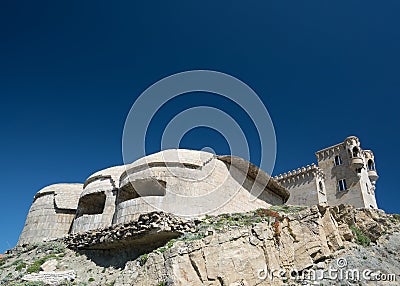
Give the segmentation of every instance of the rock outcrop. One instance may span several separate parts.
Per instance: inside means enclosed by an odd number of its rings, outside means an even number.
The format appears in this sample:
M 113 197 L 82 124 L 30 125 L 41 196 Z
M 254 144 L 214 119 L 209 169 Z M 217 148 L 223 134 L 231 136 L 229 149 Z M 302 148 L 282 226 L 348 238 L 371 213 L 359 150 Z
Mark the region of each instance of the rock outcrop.
M 42 280 L 49 285 L 60 285 L 60 277 L 72 285 L 121 285 L 238 285 L 336 285 L 350 282 L 362 285 L 397 285 L 399 279 L 400 261 L 398 257 L 400 233 L 399 216 L 386 214 L 381 210 L 361 209 L 343 205 L 331 207 L 320 205 L 307 208 L 301 207 L 279 206 L 243 213 L 208 216 L 200 220 L 186 220 L 173 215 L 156 212 L 143 215 L 135 222 L 80 234 L 71 234 L 67 238 L 47 244 L 28 245 L 10 250 L 2 261 L 0 280 L 3 285 L 14 285 L 12 281 Z M 42 270 L 34 268 L 38 260 L 42 262 Z M 365 276 L 366 269 L 370 279 L 374 278 L 380 282 L 368 280 Z M 54 259 L 58 262 L 54 269 Z

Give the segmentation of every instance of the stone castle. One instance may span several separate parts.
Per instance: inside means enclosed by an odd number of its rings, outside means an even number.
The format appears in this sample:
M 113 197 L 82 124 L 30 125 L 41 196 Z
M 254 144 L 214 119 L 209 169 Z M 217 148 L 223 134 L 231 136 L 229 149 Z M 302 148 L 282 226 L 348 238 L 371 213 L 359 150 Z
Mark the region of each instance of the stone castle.
M 38 192 L 35 196 L 18 243 L 20 245 L 61 238 L 69 234 L 75 234 L 124 224 L 137 220 L 140 215 L 160 210 L 172 213 L 182 217 L 197 217 L 227 213 L 246 212 L 260 208 L 267 208 L 273 205 L 289 204 L 294 205 L 314 205 L 325 202 L 331 205 L 349 204 L 362 208 L 377 208 L 374 192 L 375 183 L 378 178 L 375 168 L 373 152 L 361 149 L 359 139 L 355 137 L 349 137 L 344 142 L 317 152 L 318 166 L 312 165 L 272 178 L 256 166 L 239 157 L 229 156 L 220 156 L 205 152 L 179 149 L 167 150 L 147 156 L 127 165 L 112 167 L 93 174 L 82 184 L 57 184 L 46 187 Z
M 370 150 L 363 150 L 360 145 L 360 140 L 354 136 L 350 136 L 343 142 L 316 152 L 318 165 L 313 164 L 276 176 L 275 179 L 290 192 L 290 197 L 287 204 L 296 205 L 305 205 L 309 206 L 324 203 L 331 205 L 349 204 L 359 208 L 377 208 L 375 193 L 375 185 L 378 178 L 377 172 L 375 166 L 374 153 Z

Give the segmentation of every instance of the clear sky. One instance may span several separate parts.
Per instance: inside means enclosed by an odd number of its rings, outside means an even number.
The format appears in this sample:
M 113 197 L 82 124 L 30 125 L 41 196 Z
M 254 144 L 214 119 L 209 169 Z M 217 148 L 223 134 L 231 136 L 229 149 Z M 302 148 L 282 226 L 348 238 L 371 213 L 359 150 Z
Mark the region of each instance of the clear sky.
M 376 193 L 379 207 L 388 212 L 400 212 L 399 173 L 397 149 L 400 145 L 399 125 L 400 81 L 400 1 L 313 1 L 157 1 L 63 1 L 2 1 L 0 5 L 0 132 L 1 185 L 0 200 L 0 253 L 16 244 L 34 194 L 45 185 L 61 182 L 82 182 L 92 173 L 100 169 L 122 163 L 121 140 L 125 119 L 135 99 L 150 85 L 168 75 L 192 69 L 210 69 L 230 74 L 245 82 L 255 90 L 268 108 L 276 130 L 278 152 L 274 174 L 315 162 L 314 151 L 340 142 L 350 135 L 358 135 L 364 148 L 374 150 L 379 176 Z M 248 119 L 235 105 L 207 94 L 198 94 L 198 97 L 181 97 L 166 105 L 153 125 L 149 150 L 158 151 L 160 134 L 167 120 L 186 108 L 206 104 L 223 109 L 234 117 L 245 130 L 250 142 L 257 142 Z M 210 146 L 218 153 L 227 153 L 227 143 L 218 133 L 205 128 L 196 128 L 182 139 L 182 147 L 197 149 Z M 258 149 L 254 146 L 251 160 L 257 163 Z

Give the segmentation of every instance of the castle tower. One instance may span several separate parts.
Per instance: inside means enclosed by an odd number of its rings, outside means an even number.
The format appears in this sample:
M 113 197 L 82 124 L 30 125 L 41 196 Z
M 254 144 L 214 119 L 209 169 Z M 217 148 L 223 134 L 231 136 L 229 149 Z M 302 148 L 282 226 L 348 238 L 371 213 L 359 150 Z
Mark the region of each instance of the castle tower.
M 372 151 L 362 149 L 358 138 L 354 136 L 350 136 L 343 142 L 321 150 L 315 153 L 317 158 L 318 164 L 317 166 L 302 168 L 275 177 L 281 184 L 289 190 L 290 194 L 288 204 L 297 205 L 311 205 L 326 202 L 330 205 L 349 204 L 359 208 L 377 208 L 375 196 L 375 184 L 379 177 L 376 171 L 374 155 Z
M 374 191 L 375 191 L 375 183 L 378 177 L 375 168 L 374 158 L 372 152 L 362 150 L 359 139 L 354 136 L 349 136 L 344 142 L 317 152 L 316 153 L 318 165 L 325 174 L 325 184 L 327 191 L 327 195 L 328 205 L 348 204 L 362 208 L 377 208 Z M 374 178 L 373 182 L 370 178 Z M 368 171 L 370 167 L 371 172 Z

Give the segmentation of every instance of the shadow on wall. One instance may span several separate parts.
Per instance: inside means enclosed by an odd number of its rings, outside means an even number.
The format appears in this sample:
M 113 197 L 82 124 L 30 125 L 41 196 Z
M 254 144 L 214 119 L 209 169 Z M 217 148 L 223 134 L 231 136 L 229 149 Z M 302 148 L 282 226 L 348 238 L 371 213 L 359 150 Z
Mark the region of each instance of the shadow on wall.
M 94 193 L 83 196 L 80 200 L 79 203 L 78 212 L 77 210 L 76 218 L 78 218 L 84 215 L 89 215 L 102 214 L 104 210 L 106 198 L 106 196 L 104 192 L 100 192 L 98 193 Z

